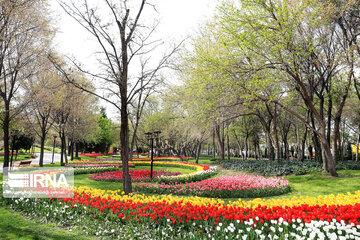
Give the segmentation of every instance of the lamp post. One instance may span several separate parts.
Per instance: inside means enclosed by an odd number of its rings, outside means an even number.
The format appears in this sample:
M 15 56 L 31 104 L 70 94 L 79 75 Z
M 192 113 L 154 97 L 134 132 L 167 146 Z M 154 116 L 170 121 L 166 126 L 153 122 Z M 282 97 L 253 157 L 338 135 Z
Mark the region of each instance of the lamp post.
M 14 147 L 17 134 L 18 134 L 18 130 L 12 130 L 11 132 L 12 138 L 13 136 L 12 143 L 12 148 L 11 146 L 12 150 L 11 153 L 10 168 L 11 170 L 13 163 Z
M 153 153 L 154 143 L 154 139 L 156 139 L 156 141 L 159 137 L 159 133 L 160 135 L 161 131 L 155 131 L 151 132 L 146 132 L 145 134 L 146 136 L 148 141 L 150 141 L 151 153 L 151 168 L 150 177 L 152 181 L 153 178 Z
M 56 140 L 57 136 L 55 135 L 53 135 L 54 140 L 53 147 L 52 162 L 51 164 L 54 164 L 54 153 L 56 144 Z

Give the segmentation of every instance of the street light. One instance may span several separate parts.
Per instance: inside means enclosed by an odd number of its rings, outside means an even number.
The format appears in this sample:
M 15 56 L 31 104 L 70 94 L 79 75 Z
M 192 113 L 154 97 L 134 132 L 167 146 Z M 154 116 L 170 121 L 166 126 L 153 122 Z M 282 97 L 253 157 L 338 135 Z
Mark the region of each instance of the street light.
M 155 131 L 151 132 L 146 132 L 145 134 L 148 141 L 150 141 L 151 151 L 151 168 L 150 177 L 152 181 L 153 178 L 153 153 L 154 143 L 154 139 L 158 140 L 159 138 L 159 134 L 162 132 L 160 131 Z
M 54 154 L 56 142 L 57 135 L 53 135 L 54 140 L 53 147 L 52 162 L 51 164 L 54 164 Z
M 14 129 L 16 130 L 12 130 L 11 132 L 12 138 L 13 136 L 12 143 L 12 147 L 11 156 L 10 165 L 10 169 L 12 168 L 14 151 L 14 146 L 17 134 L 18 134 L 18 130 Z

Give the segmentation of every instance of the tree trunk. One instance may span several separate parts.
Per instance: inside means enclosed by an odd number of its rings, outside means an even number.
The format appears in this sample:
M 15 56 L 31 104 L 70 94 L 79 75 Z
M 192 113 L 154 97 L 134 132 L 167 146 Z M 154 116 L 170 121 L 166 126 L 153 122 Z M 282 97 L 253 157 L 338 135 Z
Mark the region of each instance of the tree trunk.
M 132 192 L 131 177 L 129 172 L 129 168 L 128 164 L 129 160 L 129 130 L 128 121 L 127 100 L 127 93 L 126 89 L 121 89 L 121 124 L 120 129 L 121 155 L 123 170 L 123 186 L 125 194 L 128 194 Z
M 336 164 L 340 159 L 340 123 L 341 119 L 336 117 L 334 120 L 333 138 L 333 158 Z
M 225 158 L 224 153 L 224 146 L 220 132 L 220 125 L 216 125 L 215 127 L 215 131 L 216 135 L 218 141 L 219 149 L 220 160 L 223 161 L 224 161 Z
M 61 150 L 60 153 L 60 165 L 63 166 L 64 166 L 64 159 L 63 157 L 64 153 L 63 148 L 62 133 L 61 128 L 59 131 L 59 136 L 61 145 L 60 150 Z
M 283 140 L 284 148 L 284 159 L 288 160 L 289 158 L 289 145 L 287 139 L 287 134 L 286 136 Z
M 3 173 L 5 174 L 3 175 L 7 175 L 7 171 L 6 171 L 9 166 L 9 151 L 10 153 L 9 144 L 9 131 L 10 115 L 9 111 L 10 111 L 8 102 L 5 102 L 5 109 L 4 118 L 2 123 L 3 131 L 4 137 L 3 135 L 4 149 L 4 160 L 3 167 L 6 168 Z
M 244 160 L 246 160 L 248 157 L 248 135 L 246 132 L 245 141 L 244 139 L 245 151 L 245 156 Z
M 312 135 L 313 145 L 314 143 L 315 156 L 315 160 L 323 163 L 323 167 L 326 172 L 327 170 L 326 161 L 323 161 L 322 152 L 323 152 L 322 149 L 320 141 L 318 136 L 314 133 Z M 313 115 L 314 114 L 310 113 L 311 122 L 312 126 L 315 130 L 316 127 L 315 124 L 315 120 Z
M 63 164 L 67 163 L 67 155 L 66 146 L 66 142 L 64 133 L 63 131 L 61 138 L 62 149 L 63 153 L 63 157 L 64 159 Z
M 356 156 L 355 161 L 358 162 L 359 160 L 359 149 L 360 139 L 360 135 L 359 133 L 356 145 Z
M 39 166 L 42 167 L 43 167 L 44 151 L 45 142 L 46 134 L 43 130 L 42 133 L 42 135 L 40 139 L 40 153 Z
M 132 135 L 131 141 L 130 152 L 129 160 L 132 160 L 133 156 L 133 151 L 135 144 L 136 137 L 138 126 L 138 119 L 137 119 L 135 124 L 134 131 Z
M 330 93 L 328 101 L 328 108 L 327 125 L 327 139 L 329 146 L 331 142 L 331 126 L 332 110 L 332 105 L 333 107 L 332 100 L 332 96 Z
M 238 138 L 238 137 L 234 129 L 233 128 L 233 132 L 237 143 L 239 149 L 239 153 L 240 157 L 243 157 L 242 148 L 240 141 Z
M 327 169 L 331 175 L 331 176 L 336 177 L 338 177 L 338 175 L 335 168 L 335 162 L 332 155 L 330 147 L 327 142 L 325 131 L 325 125 L 324 123 L 321 127 L 320 125 L 320 130 L 319 137 L 322 144 L 322 148 L 324 151 L 324 160 L 323 158 L 324 166 L 326 163 Z
M 70 154 L 71 158 L 71 161 L 75 160 L 74 159 L 74 151 L 75 145 L 74 141 L 71 141 L 71 153 L 70 151 L 71 155 Z
M 227 130 L 227 157 L 229 161 L 230 159 L 230 147 L 229 138 L 229 134 Z M 228 126 L 227 129 L 228 131 Z
M 196 151 L 196 164 L 198 164 L 199 160 L 199 158 L 201 150 L 202 141 L 200 140 L 199 139 L 198 145 Z
M 274 138 L 275 158 L 278 163 L 280 160 L 280 154 L 279 141 L 277 127 L 277 104 L 274 104 L 274 108 L 273 121 L 273 127 Z
M 77 141 L 75 144 L 75 157 L 78 158 L 79 147 L 79 143 Z
M 212 141 L 213 145 L 213 150 L 212 155 L 213 153 L 213 158 L 214 160 L 216 156 L 215 155 L 215 128 L 213 131 L 213 140 L 212 138 L 213 142 Z
M 306 127 L 304 133 L 302 140 L 300 150 L 298 156 L 298 160 L 300 161 L 304 161 L 305 159 L 305 147 L 307 135 L 308 130 Z

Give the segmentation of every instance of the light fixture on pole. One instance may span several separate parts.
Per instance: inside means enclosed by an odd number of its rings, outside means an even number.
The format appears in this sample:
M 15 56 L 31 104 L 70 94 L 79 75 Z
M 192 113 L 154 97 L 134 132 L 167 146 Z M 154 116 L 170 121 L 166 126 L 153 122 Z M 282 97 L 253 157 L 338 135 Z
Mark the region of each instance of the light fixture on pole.
M 53 135 L 54 140 L 53 145 L 53 150 L 52 159 L 52 163 L 50 164 L 54 164 L 54 154 L 56 143 L 56 141 L 57 135 Z
M 154 131 L 152 132 L 146 132 L 145 134 L 148 141 L 150 141 L 151 155 L 151 168 L 150 177 L 152 181 L 153 178 L 153 155 L 154 143 L 154 139 L 156 139 L 156 141 L 159 137 L 159 133 L 160 135 L 161 131 Z

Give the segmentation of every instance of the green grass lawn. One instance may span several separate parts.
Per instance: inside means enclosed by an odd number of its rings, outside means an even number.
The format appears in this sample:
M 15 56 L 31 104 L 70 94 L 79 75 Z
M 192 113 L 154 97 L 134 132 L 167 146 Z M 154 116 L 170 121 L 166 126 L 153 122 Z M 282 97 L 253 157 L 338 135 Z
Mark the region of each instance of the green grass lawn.
M 52 147 L 48 146 L 45 146 L 44 151 L 46 153 L 52 153 L 53 151 L 53 147 L 51 146 Z M 36 150 L 33 150 L 37 153 L 40 153 L 40 147 L 35 147 L 34 149 Z M 59 153 L 61 152 L 60 148 L 55 147 L 55 153 Z
M 31 160 L 30 156 L 27 154 L 20 154 L 16 156 L 15 154 L 13 157 L 13 162 L 16 161 L 27 160 Z M 0 156 L 0 161 L 2 164 L 4 160 L 4 156 Z M 11 154 L 10 157 L 9 162 L 11 158 Z
M 50 223 L 43 224 L 39 223 L 32 219 L 31 220 L 23 217 L 21 213 L 17 213 L 12 210 L 6 206 L 0 206 L 0 238 L 4 240 L 13 239 L 20 240 L 24 240 L 59 239 L 69 240 L 76 239 L 97 239 L 94 237 L 85 236 L 83 232 L 77 231 L 62 230 L 54 224 Z
M 88 186 L 94 188 L 108 190 L 123 190 L 123 187 L 122 182 L 101 181 L 96 181 L 88 178 L 89 175 L 92 175 L 90 174 L 82 174 L 78 175 L 74 175 L 74 182 L 76 187 L 83 186 Z M 165 169 L 174 172 L 180 172 L 183 174 L 187 174 L 192 172 L 195 170 L 179 168 L 174 168 L 166 167 Z M 150 167 L 148 166 L 139 166 L 134 169 L 150 169 Z M 154 170 L 163 169 L 165 168 L 162 167 L 154 167 Z
M 281 196 L 282 198 L 285 197 L 302 195 L 305 196 L 311 196 L 315 197 L 321 195 L 326 195 L 344 193 L 350 192 L 353 193 L 360 190 L 360 170 L 339 170 L 338 173 L 340 177 L 338 178 L 334 178 L 324 173 L 310 174 L 312 175 L 297 176 L 291 175 L 284 178 L 289 181 L 289 183 L 292 189 L 291 193 Z

